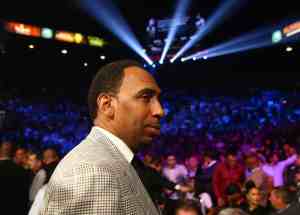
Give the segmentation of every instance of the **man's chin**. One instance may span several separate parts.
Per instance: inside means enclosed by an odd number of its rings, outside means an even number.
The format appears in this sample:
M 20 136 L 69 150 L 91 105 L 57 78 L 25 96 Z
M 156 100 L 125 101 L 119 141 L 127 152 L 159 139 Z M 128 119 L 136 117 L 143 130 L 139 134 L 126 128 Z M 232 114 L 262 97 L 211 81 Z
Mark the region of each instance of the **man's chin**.
M 142 145 L 147 145 L 151 144 L 153 140 L 155 137 L 150 136 L 146 136 L 144 137 L 143 137 L 141 141 Z

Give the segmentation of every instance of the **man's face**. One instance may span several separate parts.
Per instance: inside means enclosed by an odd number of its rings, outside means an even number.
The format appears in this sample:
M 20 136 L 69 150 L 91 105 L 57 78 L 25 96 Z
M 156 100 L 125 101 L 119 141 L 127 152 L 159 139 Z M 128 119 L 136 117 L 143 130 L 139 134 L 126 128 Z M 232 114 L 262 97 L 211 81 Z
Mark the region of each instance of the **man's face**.
M 135 149 L 141 144 L 147 144 L 160 134 L 160 120 L 164 114 L 163 109 L 159 101 L 160 89 L 154 79 L 149 73 L 142 69 L 137 67 L 129 67 L 124 70 L 124 77 L 118 93 L 116 96 L 114 105 L 115 109 L 114 114 L 114 128 L 122 139 L 133 149 Z
M 280 203 L 280 199 L 273 190 L 270 195 L 269 199 L 272 205 L 275 209 L 280 209 L 280 205 L 279 207 Z
M 22 149 L 18 149 L 15 154 L 15 159 L 16 163 L 22 165 L 26 164 L 27 160 L 27 154 L 26 150 Z
M 193 168 L 197 168 L 198 166 L 198 161 L 197 157 L 193 156 L 191 158 L 190 156 L 189 163 L 190 167 Z
M 0 155 L 1 153 L 6 154 L 10 154 L 12 150 L 12 143 L 10 142 L 3 142 L 0 146 Z
M 171 155 L 167 157 L 167 164 L 169 168 L 174 168 L 176 164 L 177 160 L 176 162 L 176 157 L 172 155 Z
M 43 154 L 43 162 L 47 165 L 53 162 L 59 161 L 58 160 L 58 156 L 55 150 L 49 149 L 48 149 L 44 151 Z
M 248 168 L 253 169 L 258 166 L 259 163 L 256 157 L 252 156 L 254 157 L 250 157 L 246 159 L 246 164 Z
M 273 154 L 271 160 L 272 163 L 274 164 L 278 163 L 279 159 L 277 154 Z
M 38 159 L 37 158 L 36 154 L 33 154 L 29 156 L 28 159 L 28 164 L 31 170 L 35 172 L 36 171 L 37 171 L 41 168 L 42 164 L 40 160 Z
M 237 161 L 237 157 L 233 155 L 228 155 L 227 158 L 227 162 L 230 167 L 234 167 L 236 165 Z

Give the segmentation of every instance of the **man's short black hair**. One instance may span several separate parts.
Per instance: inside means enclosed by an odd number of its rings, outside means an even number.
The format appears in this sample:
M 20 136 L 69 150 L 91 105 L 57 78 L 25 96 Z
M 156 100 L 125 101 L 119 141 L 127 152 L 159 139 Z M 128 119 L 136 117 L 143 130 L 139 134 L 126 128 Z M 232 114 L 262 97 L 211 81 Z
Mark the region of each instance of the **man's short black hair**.
M 89 89 L 88 96 L 88 104 L 90 116 L 93 121 L 96 118 L 97 114 L 97 97 L 102 93 L 108 93 L 117 94 L 119 90 L 123 80 L 124 74 L 124 69 L 125 69 L 129 67 L 136 67 L 143 68 L 142 65 L 135 61 L 131 60 L 119 60 L 106 65 L 99 69 L 99 70 L 92 81 Z
M 227 157 L 231 155 L 232 156 L 237 156 L 238 153 L 236 148 L 235 147 L 231 147 L 227 149 L 225 153 L 226 158 Z
M 190 211 L 194 211 L 199 215 L 203 214 L 201 213 L 201 209 L 199 203 L 193 200 L 186 199 L 188 200 L 183 200 L 178 202 L 177 206 L 175 208 L 175 214 L 180 210 Z

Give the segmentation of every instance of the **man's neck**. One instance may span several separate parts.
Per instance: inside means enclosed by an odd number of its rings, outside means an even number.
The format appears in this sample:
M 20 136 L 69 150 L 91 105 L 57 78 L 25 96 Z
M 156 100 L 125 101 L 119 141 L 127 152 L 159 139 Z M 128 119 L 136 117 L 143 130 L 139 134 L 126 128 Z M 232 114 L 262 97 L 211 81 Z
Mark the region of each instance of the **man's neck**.
M 99 127 L 109 132 L 123 141 L 131 150 L 131 152 L 132 150 L 135 154 L 137 150 L 138 151 L 134 146 L 138 145 L 137 144 L 133 144 L 131 140 L 130 142 L 129 139 L 124 137 L 124 135 L 123 135 L 116 129 L 112 126 L 108 126 L 107 123 L 103 123 L 103 122 L 100 123 L 94 122 L 94 126 Z

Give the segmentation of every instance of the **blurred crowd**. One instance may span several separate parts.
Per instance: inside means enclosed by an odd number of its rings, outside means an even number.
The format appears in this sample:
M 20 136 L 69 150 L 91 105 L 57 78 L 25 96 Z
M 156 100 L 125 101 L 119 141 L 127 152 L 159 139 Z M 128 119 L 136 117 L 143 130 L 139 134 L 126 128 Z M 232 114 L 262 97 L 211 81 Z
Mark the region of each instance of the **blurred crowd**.
M 254 95 L 242 97 L 224 96 L 188 96 L 183 93 L 167 93 L 162 100 L 166 115 L 162 121 L 162 135 L 150 147 L 143 149 L 139 156 L 145 166 L 159 176 L 151 182 L 151 188 L 146 184 L 152 199 L 164 214 L 216 214 L 297 214 L 300 210 L 299 204 L 300 190 L 300 111 L 299 94 L 274 91 L 262 91 Z M 0 107 L 6 114 L 1 133 L 0 164 L 1 184 L 3 192 L 1 202 L 8 202 L 4 207 L 17 210 L 14 214 L 37 213 L 47 182 L 60 159 L 86 136 L 91 126 L 86 105 L 81 105 L 66 101 L 47 103 L 14 98 L 1 101 Z M 13 177 L 18 174 L 18 181 Z M 167 186 L 162 180 L 168 181 Z

